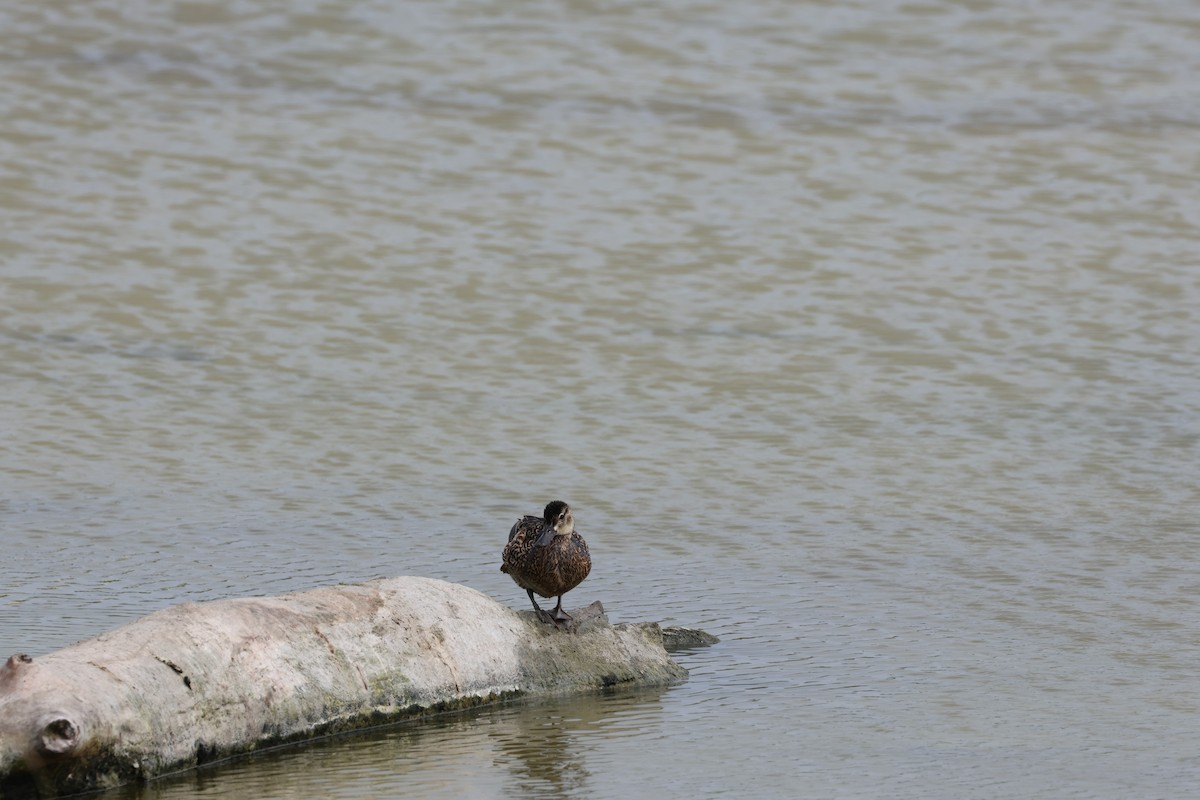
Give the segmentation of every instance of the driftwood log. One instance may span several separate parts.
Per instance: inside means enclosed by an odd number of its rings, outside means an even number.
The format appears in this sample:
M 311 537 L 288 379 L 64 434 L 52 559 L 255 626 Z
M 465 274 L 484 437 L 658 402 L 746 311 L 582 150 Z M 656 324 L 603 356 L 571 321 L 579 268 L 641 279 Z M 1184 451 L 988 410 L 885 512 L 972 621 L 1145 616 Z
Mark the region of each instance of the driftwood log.
M 45 797 L 111 787 L 282 743 L 520 697 L 577 693 L 614 685 L 661 685 L 683 680 L 687 672 L 669 657 L 657 623 L 610 625 L 599 603 L 573 612 L 577 623 L 571 631 L 537 622 L 532 612 L 517 612 L 468 587 L 425 578 L 404 577 L 272 597 L 233 599 L 172 607 L 46 656 L 13 655 L 0 669 L 0 798 Z

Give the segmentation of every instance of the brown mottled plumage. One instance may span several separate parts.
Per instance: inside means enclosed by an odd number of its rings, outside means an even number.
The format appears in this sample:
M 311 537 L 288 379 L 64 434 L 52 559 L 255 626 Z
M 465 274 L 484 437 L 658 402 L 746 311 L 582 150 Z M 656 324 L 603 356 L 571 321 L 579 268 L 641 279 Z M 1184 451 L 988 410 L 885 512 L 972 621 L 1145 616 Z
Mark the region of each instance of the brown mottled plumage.
M 571 617 L 562 608 L 562 595 L 579 585 L 590 573 L 591 561 L 588 546 L 580 534 L 575 532 L 573 515 L 568 505 L 562 501 L 553 501 L 545 507 L 543 518 L 526 515 L 511 528 L 507 545 L 503 549 L 501 570 L 510 575 L 517 584 L 526 590 L 540 620 L 553 623 L 570 621 Z M 553 612 L 547 612 L 538 605 L 534 596 L 534 592 L 546 598 L 557 596 L 558 602 Z

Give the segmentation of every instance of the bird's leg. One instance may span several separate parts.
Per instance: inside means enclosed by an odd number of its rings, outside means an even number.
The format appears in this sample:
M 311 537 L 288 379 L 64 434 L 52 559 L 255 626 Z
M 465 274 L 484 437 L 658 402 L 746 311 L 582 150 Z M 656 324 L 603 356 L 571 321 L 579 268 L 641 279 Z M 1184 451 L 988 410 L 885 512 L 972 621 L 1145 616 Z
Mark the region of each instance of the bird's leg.
M 535 600 L 533 590 L 527 590 L 529 598 L 533 605 L 537 616 L 540 621 L 553 624 L 555 623 L 555 617 L 553 616 L 547 611 L 541 608 Z
M 562 596 L 561 593 L 558 597 L 558 602 L 553 612 L 553 618 L 556 623 L 561 622 L 570 622 L 573 618 L 562 609 Z

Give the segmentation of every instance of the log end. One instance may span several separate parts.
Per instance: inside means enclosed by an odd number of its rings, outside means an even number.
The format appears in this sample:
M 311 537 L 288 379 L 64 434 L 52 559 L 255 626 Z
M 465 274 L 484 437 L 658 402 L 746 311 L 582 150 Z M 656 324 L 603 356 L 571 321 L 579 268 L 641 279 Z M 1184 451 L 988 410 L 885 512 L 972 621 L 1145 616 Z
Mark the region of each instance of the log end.
M 671 653 L 683 650 L 688 650 L 706 647 L 719 642 L 719 638 L 702 630 L 671 626 L 662 629 L 663 643 L 665 649 Z

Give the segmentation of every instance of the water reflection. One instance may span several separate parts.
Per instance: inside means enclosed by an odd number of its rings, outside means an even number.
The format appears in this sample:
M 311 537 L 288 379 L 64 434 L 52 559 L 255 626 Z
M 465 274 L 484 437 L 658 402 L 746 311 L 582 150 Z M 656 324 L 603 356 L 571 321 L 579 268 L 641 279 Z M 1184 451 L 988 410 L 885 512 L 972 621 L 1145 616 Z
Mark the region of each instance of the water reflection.
M 591 775 L 585 764 L 585 754 L 580 751 L 578 737 L 573 734 L 595 724 L 604 711 L 590 698 L 566 708 L 560 707 L 546 708 L 543 713 L 523 714 L 516 725 L 495 728 L 487 731 L 496 748 L 495 764 L 506 768 L 522 796 L 565 797 L 585 787 Z
M 208 766 L 139 786 L 124 787 L 97 796 L 103 800 L 180 800 L 203 794 L 225 797 L 287 798 L 302 797 L 520 797 L 553 799 L 589 796 L 593 774 L 619 767 L 607 761 L 612 752 L 596 747 L 601 740 L 619 740 L 654 734 L 661 727 L 662 689 L 630 691 L 612 690 L 597 695 L 504 706 L 429 719 L 291 746 Z

